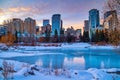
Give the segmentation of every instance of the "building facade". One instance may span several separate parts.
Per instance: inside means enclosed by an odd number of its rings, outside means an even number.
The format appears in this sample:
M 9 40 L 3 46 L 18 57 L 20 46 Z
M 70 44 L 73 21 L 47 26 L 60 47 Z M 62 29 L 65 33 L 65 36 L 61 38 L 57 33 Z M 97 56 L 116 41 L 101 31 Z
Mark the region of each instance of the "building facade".
M 33 19 L 29 17 L 25 19 L 24 24 L 24 33 L 23 38 L 24 36 L 23 40 L 24 42 L 31 43 L 32 42 L 33 44 L 36 38 L 36 21 Z
M 49 19 L 44 19 L 43 22 L 43 26 L 45 26 L 49 24 L 50 24 L 50 23 Z
M 95 9 L 93 9 L 89 11 L 89 37 L 91 41 L 93 35 L 95 34 L 96 28 L 100 26 L 100 21 L 99 14 L 99 10 Z
M 45 36 L 45 34 L 46 30 L 50 32 L 51 32 L 51 25 L 49 24 L 45 26 L 42 26 L 41 29 L 41 33 L 44 38 Z
M 0 36 L 6 35 L 7 33 L 7 27 L 3 26 L 5 25 L 0 25 Z
M 28 18 L 25 19 L 24 24 L 24 33 L 28 35 L 27 36 L 31 37 L 35 36 L 33 35 L 36 34 L 36 21 L 33 19 L 28 17 Z
M 22 33 L 23 35 L 24 28 L 24 24 L 22 20 L 18 18 L 14 18 L 13 21 L 13 25 L 12 23 L 13 27 L 12 25 L 13 29 L 13 32 L 12 30 L 13 34 L 17 33 L 17 35 L 19 38 Z
M 13 19 L 8 21 L 4 24 L 7 28 L 8 32 L 12 33 L 14 35 L 17 33 L 19 35 L 23 33 L 24 28 L 24 24 L 22 20 L 18 18 L 13 18 Z
M 61 23 L 61 15 L 59 14 L 54 14 L 52 17 L 52 36 L 56 35 L 54 34 L 55 32 L 56 29 L 58 33 L 58 36 L 60 36 Z
M 85 32 L 89 32 L 89 20 L 85 20 L 84 23 L 84 30 Z

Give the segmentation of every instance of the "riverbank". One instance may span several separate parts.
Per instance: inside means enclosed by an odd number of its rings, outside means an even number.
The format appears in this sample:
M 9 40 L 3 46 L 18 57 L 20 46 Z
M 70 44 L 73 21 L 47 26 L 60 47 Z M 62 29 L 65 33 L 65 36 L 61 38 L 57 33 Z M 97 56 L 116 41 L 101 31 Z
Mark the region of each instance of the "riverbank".
M 92 45 L 94 44 L 84 43 L 41 43 L 36 46 L 21 45 L 17 45 L 9 46 L 8 48 L 11 49 L 28 49 L 26 50 L 35 49 L 120 49 L 120 46 L 106 45 L 108 44 L 104 45 L 98 45 L 96 44 Z M 8 50 L 7 49 L 7 46 L 4 44 L 0 44 L 0 48 L 4 50 Z
M 120 46 L 116 46 L 118 47 L 111 45 L 94 45 L 87 43 L 57 43 L 59 44 L 55 43 L 57 44 L 54 43 L 54 45 L 58 45 L 56 46 L 49 46 L 52 45 L 53 45 L 53 43 L 41 43 L 40 46 L 15 46 L 16 48 L 23 49 L 28 49 L 26 50 L 35 49 L 40 49 L 38 50 L 47 49 L 80 49 L 78 50 L 83 49 L 81 50 L 86 49 L 109 49 L 107 50 L 111 49 L 109 50 L 114 49 L 120 49 Z M 46 45 L 50 45 L 48 46 L 46 46 Z
M 14 73 L 9 73 L 8 77 L 6 78 L 14 78 L 14 80 L 116 80 L 120 79 L 120 76 L 116 74 L 115 73 L 115 72 L 120 71 L 120 69 L 115 68 L 109 69 L 101 69 L 91 68 L 87 70 L 74 70 L 65 68 L 65 67 L 61 69 L 53 69 L 49 67 L 50 68 L 43 68 L 38 65 L 34 64 L 36 65 L 31 65 L 27 63 L 20 62 L 16 61 L 8 60 L 5 62 L 8 62 L 8 64 L 13 64 L 14 68 L 15 73 L 14 71 Z M 1 67 L 3 62 L 0 58 L 0 65 Z M 1 75 L 0 78 L 1 79 L 5 78 Z M 114 72 L 114 74 L 110 74 L 111 71 L 111 73 Z M 12 74 L 14 76 L 9 76 Z
M 93 56 L 92 53 L 96 50 L 101 50 L 104 52 L 105 52 L 104 50 L 111 51 L 120 47 L 116 47 L 109 45 L 100 46 L 98 45 L 93 45 L 86 43 L 61 43 L 61 46 L 43 46 L 47 44 L 48 43 L 42 43 L 41 46 L 10 46 L 8 50 L 7 51 L 1 50 L 0 53 L 0 67 L 3 68 L 3 64 L 2 64 L 4 60 L 9 63 L 14 65 L 14 69 L 15 71 L 13 74 L 14 80 L 52 80 L 119 80 L 120 78 L 119 74 L 116 74 L 120 72 L 120 69 L 112 67 L 113 68 L 110 68 L 104 69 L 105 65 L 105 63 L 109 61 L 110 61 L 110 57 L 108 57 L 107 61 L 105 62 L 104 61 L 107 57 L 101 59 L 100 56 L 100 55 L 104 55 L 102 57 L 106 56 L 110 56 L 112 57 L 112 59 L 115 55 L 110 54 L 110 52 L 106 53 L 102 53 L 102 54 L 97 51 L 96 52 Z M 76 63 L 81 62 L 79 65 L 82 64 L 87 65 L 88 63 L 89 65 L 93 64 L 94 66 L 87 69 L 72 69 L 68 67 L 67 66 L 67 65 L 60 69 L 54 69 L 49 66 L 50 67 L 44 68 L 39 65 L 41 65 L 44 63 L 37 63 L 36 65 L 37 60 L 36 57 L 34 58 L 32 57 L 36 56 L 44 55 L 46 54 L 50 54 L 48 55 L 55 54 L 56 55 L 60 54 L 59 56 L 64 54 L 64 61 L 67 60 L 66 55 L 68 54 L 70 62 L 71 62 L 71 58 L 72 60 L 71 56 L 76 55 L 75 57 L 76 59 Z M 100 65 L 102 69 L 92 68 L 96 66 L 94 61 L 96 61 L 96 64 L 99 63 L 98 65 Z M 89 57 L 87 58 L 87 55 L 89 55 L 89 53 L 83 53 L 89 51 L 90 49 L 94 51 L 92 52 L 91 52 Z M 118 60 L 116 56 L 112 61 L 113 61 L 113 65 L 117 63 L 115 60 L 116 59 Z M 43 60 L 45 64 L 46 62 L 46 58 L 51 58 L 49 57 L 51 56 L 47 57 Z M 34 60 L 32 65 L 31 63 L 30 65 L 29 61 L 32 62 L 35 58 L 36 59 L 34 63 Z M 1 72 L 0 79 L 3 79 L 2 73 L 2 69 Z M 72 63 L 71 63 L 73 68 L 74 67 L 77 65 Z M 83 54 L 87 59 L 82 59 Z M 70 53 L 70 52 L 78 50 L 78 52 L 76 52 Z M 86 64 L 83 64 L 88 61 L 86 60 L 90 61 Z M 28 56 L 33 56 L 30 58 L 28 58 Z M 56 56 L 51 60 L 55 61 L 54 59 Z M 81 58 L 76 58 L 79 56 L 81 56 Z M 61 50 L 65 52 L 66 53 L 61 52 Z M 26 58 L 25 59 L 23 58 L 22 57 L 22 56 Z M 28 59 L 28 61 L 24 61 L 27 59 Z M 68 51 L 68 53 L 66 52 L 64 51 Z M 67 64 L 67 62 L 63 64 Z M 59 58 L 60 60 L 62 57 Z M 19 57 L 18 58 L 14 58 L 17 57 Z M 92 64 L 89 64 L 90 62 Z M 106 64 L 106 65 L 110 65 L 108 64 Z M 106 55 L 109 54 L 111 55 Z M 20 60 L 23 59 L 22 61 Z M 57 63 L 60 64 L 62 63 Z M 6 46 L 5 44 L 4 46 Z M 57 57 L 58 59 L 58 55 Z M 17 59 L 19 58 L 19 60 Z M 92 59 L 94 60 L 91 60 Z

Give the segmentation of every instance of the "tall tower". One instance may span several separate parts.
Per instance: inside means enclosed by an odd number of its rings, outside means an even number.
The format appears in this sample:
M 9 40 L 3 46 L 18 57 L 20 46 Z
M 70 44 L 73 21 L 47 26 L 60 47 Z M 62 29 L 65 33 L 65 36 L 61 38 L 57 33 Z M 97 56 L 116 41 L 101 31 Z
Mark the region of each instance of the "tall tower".
M 25 42 L 34 42 L 35 38 L 36 30 L 36 21 L 33 19 L 29 17 L 25 19 L 24 24 L 24 33 L 26 37 L 27 35 L 27 39 L 25 39 Z
M 89 33 L 89 20 L 85 20 L 84 23 L 84 31 L 87 32 L 88 31 Z
M 24 24 L 24 29 L 25 33 L 26 33 L 31 36 L 33 36 L 35 34 L 36 28 L 36 21 L 33 19 L 29 17 L 25 19 Z
M 95 34 L 96 28 L 100 26 L 100 21 L 99 14 L 99 10 L 95 9 L 91 9 L 89 12 L 89 36 L 91 41 L 93 35 Z
M 59 14 L 54 14 L 52 17 L 52 36 L 56 35 L 54 34 L 55 32 L 56 29 L 58 33 L 58 36 L 60 36 L 61 23 L 61 15 Z

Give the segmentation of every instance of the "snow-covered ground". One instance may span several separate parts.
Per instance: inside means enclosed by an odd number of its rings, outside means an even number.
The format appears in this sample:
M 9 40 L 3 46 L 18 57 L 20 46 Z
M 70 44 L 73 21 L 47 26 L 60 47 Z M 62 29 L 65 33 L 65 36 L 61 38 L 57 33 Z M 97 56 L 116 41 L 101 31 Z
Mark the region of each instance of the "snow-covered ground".
M 47 49 L 80 49 L 78 50 L 82 49 L 80 50 L 87 49 L 114 49 L 119 48 L 119 46 L 117 47 L 111 45 L 101 46 L 96 45 L 92 45 L 88 43 L 57 43 L 62 45 L 57 47 L 55 46 L 43 46 L 45 44 L 41 44 L 42 46 L 19 46 L 19 49 L 23 49 L 24 51 L 24 49 L 29 50 L 35 50 L 40 49 L 38 50 Z M 49 42 L 48 44 L 50 44 Z M 47 44 L 47 43 L 46 42 L 46 44 Z
M 101 69 L 91 68 L 87 70 L 72 70 L 68 69 L 70 70 L 63 68 L 65 69 L 54 69 L 54 70 L 50 68 L 42 68 L 38 66 L 34 65 L 28 65 L 30 64 L 15 61 L 7 60 L 8 63 L 14 64 L 14 68 L 16 72 L 13 74 L 14 80 L 119 80 L 120 78 L 120 76 L 118 76 L 113 74 L 109 74 L 106 72 L 113 72 L 120 71 L 120 69 L 112 68 L 114 69 Z M 28 72 L 30 72 L 33 71 L 34 75 L 28 74 Z M 3 78 L 2 74 L 1 76 L 0 74 L 0 80 L 4 79 Z M 2 61 L 0 58 L 0 64 L 2 67 Z M 31 68 L 33 67 L 34 67 L 38 70 L 33 69 L 32 71 Z M 8 78 L 10 78 L 9 76 Z
M 38 66 L 32 65 L 28 65 L 30 64 L 15 61 L 7 60 L 8 63 L 14 64 L 14 68 L 16 72 L 13 74 L 14 80 L 118 80 L 116 79 L 120 76 L 116 76 L 111 74 L 106 73 L 109 71 L 110 72 L 116 72 L 118 70 L 119 72 L 119 69 L 114 69 L 116 68 L 110 69 L 97 69 L 93 68 L 86 70 L 68 70 L 64 68 L 65 69 L 57 69 L 59 70 L 55 69 L 53 70 L 49 68 L 42 68 Z M 31 75 L 26 72 L 30 72 L 33 71 L 34 75 Z M 4 79 L 3 78 L 2 74 L 0 77 L 0 80 Z M 0 58 L 0 64 L 2 67 L 2 61 Z M 33 69 L 32 71 L 31 68 L 33 67 L 34 67 L 38 70 Z
M 74 70 L 65 68 L 61 69 L 55 69 L 47 68 L 43 68 L 37 65 L 38 66 L 27 64 L 29 63 L 20 62 L 12 60 L 5 60 L 9 63 L 14 64 L 14 70 L 18 72 L 15 72 L 14 75 L 14 80 L 120 80 L 120 76 L 115 74 L 110 74 L 106 72 L 112 72 L 110 73 L 114 72 L 114 73 L 118 71 L 120 71 L 120 69 L 115 68 L 109 69 L 99 69 L 91 68 L 87 70 Z M 51 50 L 56 49 L 63 49 L 67 50 L 72 49 L 77 50 L 78 48 L 78 50 L 95 49 L 108 49 L 106 50 L 116 49 L 116 47 L 108 45 L 106 46 L 99 46 L 93 45 L 86 43 L 75 43 L 71 44 L 73 43 L 67 44 L 69 43 L 63 43 L 65 44 L 61 44 L 61 46 L 55 47 L 51 46 L 53 47 L 37 46 L 26 46 L 10 47 L 9 49 L 9 53 L 6 51 L 0 51 L 0 57 L 3 58 L 13 57 L 20 56 L 32 56 L 37 55 L 50 54 L 64 54 L 62 53 L 42 53 L 42 52 L 39 54 L 37 54 L 37 51 L 34 54 L 34 50 L 46 50 L 49 49 Z M 3 66 L 3 59 L 0 59 L 0 66 Z M 27 73 L 30 72 L 33 71 L 34 73 L 34 75 L 31 75 Z M 1 73 L 0 76 L 0 80 L 3 80 L 3 77 Z M 31 68 L 33 67 L 34 67 L 38 70 L 33 69 L 32 71 Z M 26 55 L 25 51 L 29 52 Z M 39 53 L 39 51 L 38 52 Z
M 49 47 L 43 46 L 16 46 L 18 47 L 14 46 L 9 47 L 9 53 L 6 51 L 4 51 L 0 50 L 0 57 L 9 57 L 24 56 L 32 56 L 36 55 L 51 54 L 56 54 L 56 53 L 51 52 L 53 53 L 48 52 L 50 53 L 41 52 L 43 51 L 39 52 L 39 50 L 59 50 L 57 49 L 62 50 L 91 50 L 89 49 L 93 50 L 97 49 L 101 50 L 99 49 L 106 50 L 110 50 L 117 49 L 118 48 L 119 50 L 119 47 L 115 47 L 110 45 L 105 46 L 101 46 L 93 45 L 86 43 L 61 43 L 63 44 L 59 43 L 60 44 L 62 45 L 57 47 L 53 46 Z M 58 53 L 57 51 L 57 54 L 63 54 L 64 53 Z M 46 44 L 42 44 L 40 45 L 44 45 Z M 27 54 L 24 53 L 28 52 L 27 53 Z M 2 43 L 1 45 L 3 45 Z

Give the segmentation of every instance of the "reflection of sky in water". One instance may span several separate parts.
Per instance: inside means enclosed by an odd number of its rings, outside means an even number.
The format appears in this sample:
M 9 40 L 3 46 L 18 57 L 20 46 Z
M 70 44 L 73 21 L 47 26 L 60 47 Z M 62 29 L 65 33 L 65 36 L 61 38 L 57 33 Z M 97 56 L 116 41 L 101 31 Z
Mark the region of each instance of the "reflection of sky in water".
M 22 62 L 24 62 L 32 64 L 36 64 L 45 68 L 63 68 L 63 67 L 71 69 L 80 69 L 97 68 L 120 68 L 120 53 L 115 51 L 109 50 L 80 50 L 82 51 L 78 50 L 48 50 L 44 51 L 39 51 L 40 52 L 36 51 L 34 51 L 34 53 L 39 54 L 44 53 L 42 52 L 47 53 L 54 53 L 52 54 L 37 55 L 35 56 L 24 56 L 20 57 L 6 58 L 9 60 L 14 60 Z M 61 54 L 55 54 L 57 53 L 63 53 Z M 27 51 L 24 52 L 27 54 Z
M 79 58 L 76 57 L 72 59 L 65 58 L 64 61 L 64 65 L 68 68 L 73 69 L 71 68 L 80 69 L 85 69 L 85 65 L 84 62 L 85 64 L 84 59 L 83 57 L 79 57 Z

